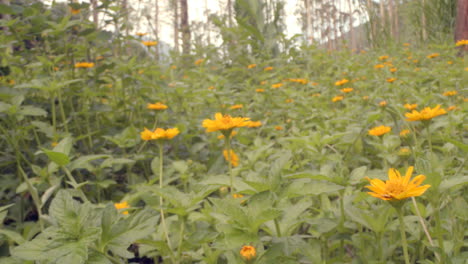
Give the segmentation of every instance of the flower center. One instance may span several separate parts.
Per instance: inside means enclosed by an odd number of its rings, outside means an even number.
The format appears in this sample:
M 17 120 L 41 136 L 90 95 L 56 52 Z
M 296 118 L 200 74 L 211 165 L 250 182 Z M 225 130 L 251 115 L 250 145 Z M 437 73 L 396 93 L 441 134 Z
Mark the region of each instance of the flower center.
M 393 196 L 395 196 L 404 192 L 405 188 L 401 182 L 387 182 L 385 190 L 386 192 L 387 193 Z

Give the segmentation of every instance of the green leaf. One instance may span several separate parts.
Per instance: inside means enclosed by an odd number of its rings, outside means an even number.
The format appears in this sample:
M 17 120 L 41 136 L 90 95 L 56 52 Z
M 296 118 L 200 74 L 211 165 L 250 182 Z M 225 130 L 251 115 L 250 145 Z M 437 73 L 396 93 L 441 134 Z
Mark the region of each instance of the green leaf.
M 149 209 L 142 210 L 136 213 L 130 213 L 128 218 L 118 214 L 117 211 L 113 205 L 109 205 L 104 209 L 101 227 L 102 229 L 101 244 L 105 246 L 115 254 L 124 258 L 130 258 L 134 256 L 126 249 L 137 240 L 142 239 L 154 232 L 158 222 L 159 217 L 156 212 Z
M 6 236 L 15 242 L 15 243 L 20 244 L 24 243 L 25 241 L 25 239 L 18 233 L 11 230 L 4 229 L 0 229 L 0 234 L 2 234 Z
M 26 116 L 47 116 L 47 112 L 41 108 L 32 106 L 23 106 L 19 112 L 19 113 Z
M 461 187 L 468 184 L 468 176 L 459 176 L 457 177 L 453 177 L 449 179 L 445 180 L 443 180 L 439 186 L 441 192 L 442 191 L 446 191 L 451 188 L 457 186 L 457 187 Z
M 52 151 L 46 149 L 42 149 L 45 154 L 47 155 L 50 160 L 60 166 L 64 166 L 68 164 L 70 161 L 69 157 L 65 154 L 60 152 Z
M 331 193 L 335 192 L 344 188 L 344 187 L 336 184 L 324 181 L 308 180 L 304 179 L 300 179 L 295 181 L 288 187 L 287 192 L 288 197 L 296 197 L 308 195 L 318 195 L 324 193 Z

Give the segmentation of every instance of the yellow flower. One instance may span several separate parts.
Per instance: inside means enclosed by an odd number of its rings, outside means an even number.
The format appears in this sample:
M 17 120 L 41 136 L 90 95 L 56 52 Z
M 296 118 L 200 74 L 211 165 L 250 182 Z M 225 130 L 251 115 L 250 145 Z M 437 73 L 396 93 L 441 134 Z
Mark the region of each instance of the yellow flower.
M 176 65 L 171 65 L 171 67 L 170 68 L 174 70 L 178 68 L 177 67 Z
M 336 97 L 332 98 L 332 102 L 337 102 L 342 100 L 345 98 L 342 96 L 334 96 Z
M 320 84 L 316 82 L 312 82 L 312 85 L 315 86 L 319 85 Z
M 199 65 L 203 63 L 204 61 L 204 59 L 199 59 L 195 61 L 194 64 L 198 66 Z
M 243 108 L 243 104 L 237 104 L 230 107 L 231 110 L 239 109 Z
M 410 130 L 409 129 L 405 129 L 401 131 L 400 131 L 399 135 L 402 137 L 406 137 L 410 132 Z
M 263 124 L 262 123 L 261 121 L 248 121 L 248 123 L 247 127 L 252 128 L 259 127 Z
M 114 203 L 115 208 L 118 210 L 130 208 L 129 204 L 125 201 L 124 201 L 120 203 Z M 129 214 L 128 211 L 125 211 L 121 212 L 122 214 L 127 215 Z
M 156 41 L 143 41 L 141 42 L 144 46 L 149 47 L 154 46 L 158 44 L 158 42 Z
M 242 257 L 244 259 L 248 261 L 256 257 L 256 251 L 255 247 L 251 246 L 243 246 L 241 250 L 240 249 L 240 254 Z
M 335 82 L 335 86 L 340 86 L 349 82 L 349 80 L 347 79 L 343 79 Z
M 434 53 L 430 54 L 426 57 L 430 59 L 435 58 L 441 55 L 438 53 Z
M 148 103 L 147 105 L 147 109 L 156 110 L 164 110 L 168 108 L 168 106 L 160 102 L 158 102 L 154 104 Z
M 80 63 L 76 63 L 74 67 L 77 68 L 91 68 L 95 66 L 95 64 L 91 62 L 78 62 Z
M 391 67 L 390 72 L 392 72 L 392 73 L 397 71 L 397 68 L 392 68 Z
M 59 143 L 55 141 L 51 143 L 51 145 L 52 147 L 56 147 L 58 144 Z
M 380 102 L 379 101 L 379 106 L 382 107 L 383 107 L 387 106 L 387 102 L 385 100 Z
M 214 86 L 210 86 L 209 88 L 208 86 L 208 90 L 215 90 L 215 87 Z
M 402 156 L 406 156 L 410 154 L 411 152 L 411 150 L 410 149 L 406 147 L 403 147 L 399 149 L 398 155 Z
M 78 9 L 71 8 L 70 11 L 73 15 L 79 14 L 81 11 L 82 10 Z
M 271 88 L 275 88 L 273 89 L 279 88 L 283 86 L 283 83 L 278 83 L 271 85 Z
M 236 199 L 241 198 L 245 197 L 243 196 L 245 195 L 235 193 L 235 194 L 232 195 L 232 197 Z
M 456 106 L 454 105 L 453 105 L 451 107 L 450 105 L 447 109 L 447 111 L 452 111 L 460 109 Z
M 464 39 L 466 40 L 460 40 L 456 42 L 456 47 L 466 45 L 468 45 L 468 40 Z
M 260 85 L 264 85 L 267 84 L 267 81 L 262 81 L 261 80 Z
M 167 139 L 171 139 L 178 135 L 180 132 L 178 128 L 171 128 L 166 130 L 161 128 L 157 128 L 153 131 L 151 131 L 146 128 L 143 129 L 145 130 L 140 133 L 142 139 L 146 141 L 151 140 Z
M 405 108 L 410 111 L 416 109 L 418 105 L 419 104 L 410 104 L 406 103 L 404 106 L 404 108 Z
M 373 67 L 376 69 L 380 69 L 385 67 L 386 66 L 382 64 L 378 64 Z
M 286 103 L 290 103 L 294 102 L 294 100 L 290 98 L 285 100 Z
M 279 131 L 284 129 L 283 128 L 282 126 L 275 126 L 275 128 L 274 126 L 275 130 Z
M 388 59 L 390 57 L 387 55 L 383 55 L 385 56 L 379 56 L 378 59 L 383 61 L 384 60 Z
M 355 89 L 351 88 L 344 88 L 340 90 L 344 93 L 348 93 L 353 91 Z
M 251 64 L 246 67 L 249 69 L 251 69 L 256 67 L 258 65 L 256 64 Z
M 414 71 L 416 72 L 418 72 L 422 69 L 418 68 L 415 68 Z
M 447 64 L 452 65 L 453 63 L 453 61 L 447 61 Z
M 363 96 L 362 99 L 365 100 L 369 100 L 369 96 Z
M 315 93 L 310 96 L 314 97 L 319 97 L 322 95 L 319 93 Z
M 142 37 L 140 36 L 144 36 L 148 34 L 148 33 L 137 32 L 136 35 Z
M 368 133 L 369 135 L 376 136 L 380 136 L 385 134 L 391 131 L 391 127 L 386 127 L 388 126 L 380 125 L 382 126 L 375 127 L 369 130 Z
M 403 43 L 403 46 L 408 47 L 412 44 L 409 43 Z
M 261 88 L 254 90 L 258 93 L 262 93 L 266 91 L 263 89 L 259 89 Z
M 269 71 L 273 70 L 273 67 L 269 66 L 267 67 L 266 68 L 265 66 L 264 71 Z
M 223 150 L 223 155 L 225 159 L 231 163 L 233 167 L 237 167 L 239 164 L 239 159 L 237 155 L 235 154 L 233 150 L 230 150 L 230 155 L 228 155 L 228 151 L 227 150 Z
M 467 68 L 466 66 L 465 71 L 468 71 L 468 67 Z
M 388 78 L 385 80 L 389 83 L 392 83 L 396 80 L 398 79 L 395 78 Z
M 410 181 L 410 180 L 414 167 L 410 166 L 406 172 L 406 174 L 403 178 L 400 174 L 396 169 L 390 168 L 388 172 L 389 179 L 385 182 L 379 179 L 371 179 L 367 177 L 366 178 L 371 184 L 365 187 L 371 191 L 367 193 L 372 196 L 383 200 L 392 201 L 396 201 L 406 199 L 410 197 L 414 197 L 421 196 L 431 185 L 418 186 L 427 178 L 423 175 L 419 175 Z
M 229 115 L 223 115 L 220 113 L 216 113 L 215 116 L 215 120 L 207 119 L 203 120 L 202 126 L 206 128 L 206 132 L 213 132 L 218 131 L 229 133 L 235 128 L 240 127 L 244 127 L 249 125 L 249 118 L 243 117 L 232 117 Z
M 298 83 L 303 84 L 307 84 L 308 82 L 308 80 L 301 78 L 290 78 L 289 81 Z
M 457 94 L 457 91 L 453 90 L 455 91 L 447 91 L 443 93 L 443 95 L 448 97 L 449 96 L 453 96 Z
M 426 107 L 422 110 L 419 112 L 415 110 L 414 110 L 410 113 L 405 113 L 406 118 L 407 116 L 407 121 L 414 121 L 429 120 L 440 115 L 442 115 L 446 114 L 446 111 L 442 108 L 441 110 L 440 105 L 435 106 L 434 108 Z
M 15 85 L 16 81 L 12 79 L 8 81 L 8 84 L 11 85 Z

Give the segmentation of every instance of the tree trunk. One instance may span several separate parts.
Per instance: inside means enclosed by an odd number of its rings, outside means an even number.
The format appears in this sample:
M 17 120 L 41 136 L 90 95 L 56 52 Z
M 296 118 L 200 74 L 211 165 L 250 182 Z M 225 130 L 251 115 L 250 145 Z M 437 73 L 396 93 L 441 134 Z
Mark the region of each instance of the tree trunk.
M 427 38 L 426 25 L 425 6 L 425 0 L 422 0 L 422 13 L 421 20 L 422 34 L 422 38 L 424 42 Z
M 96 27 L 97 29 L 98 27 L 98 23 L 99 23 L 98 19 L 98 15 L 97 2 L 99 0 L 91 0 L 92 12 L 93 17 L 93 21 Z
M 455 40 L 456 42 L 462 40 L 468 40 L 468 0 L 458 0 L 457 5 L 457 12 L 455 30 Z M 464 45 L 460 46 L 460 51 L 468 52 L 468 45 Z
M 377 28 L 375 16 L 373 14 L 373 7 L 371 4 L 371 0 L 367 0 L 367 10 L 369 18 L 370 29 L 369 36 L 369 41 L 372 47 L 375 43 L 374 44 L 374 39 L 376 32 L 376 28 Z
M 349 21 L 350 31 L 350 49 L 353 50 L 356 48 L 355 41 L 355 36 L 353 22 L 354 22 L 353 17 L 353 11 L 352 0 L 348 0 Z
M 227 1 L 228 21 L 228 26 L 231 27 L 232 27 L 232 4 L 231 0 L 229 0 Z
M 395 37 L 394 26 L 394 9 L 393 0 L 388 0 L 388 23 L 390 27 L 390 34 L 393 39 Z
M 381 35 L 385 30 L 385 18 L 384 1 L 382 0 L 378 1 L 380 2 L 380 11 L 381 27 Z
M 187 56 L 190 52 L 190 42 L 191 38 L 190 31 L 188 15 L 188 9 L 187 0 L 180 0 L 181 2 L 181 21 L 182 41 L 183 54 Z
M 306 43 L 309 44 L 310 44 L 311 35 L 311 28 L 310 30 L 311 24 L 311 13 L 309 0 L 304 0 L 304 6 L 306 10 L 305 28 Z
M 400 0 L 396 0 L 395 4 L 394 13 L 394 17 L 395 25 L 394 23 L 395 35 L 396 41 L 399 42 L 400 40 L 399 20 L 399 4 Z
M 174 49 L 178 54 L 179 50 L 179 17 L 178 4 L 178 0 L 174 0 L 174 22 Z
M 158 42 L 159 40 L 159 4 L 158 0 L 155 0 L 155 6 L 154 23 L 154 32 L 155 38 Z M 155 56 L 156 60 L 159 60 L 159 46 L 158 44 L 155 48 Z

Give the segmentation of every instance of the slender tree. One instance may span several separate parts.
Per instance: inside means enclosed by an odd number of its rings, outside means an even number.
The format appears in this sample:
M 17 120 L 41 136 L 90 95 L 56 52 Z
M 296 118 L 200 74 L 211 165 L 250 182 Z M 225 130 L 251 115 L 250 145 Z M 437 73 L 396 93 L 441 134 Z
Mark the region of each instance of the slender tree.
M 174 21 L 173 20 L 174 34 L 174 49 L 178 54 L 179 50 L 179 15 L 178 4 L 178 0 L 174 0 L 173 3 Z
M 455 29 L 455 41 L 463 40 L 467 40 L 468 38 L 468 0 L 458 0 L 457 3 L 457 11 Z M 468 52 L 468 45 L 464 45 L 460 47 L 465 53 Z
M 304 0 L 304 5 L 306 13 L 305 25 L 305 29 L 306 43 L 309 44 L 310 44 L 311 32 L 311 13 L 310 4 L 309 0 Z
M 188 54 L 190 53 L 190 43 L 191 37 L 189 24 L 188 15 L 188 9 L 187 0 L 180 0 L 181 8 L 181 22 L 182 40 L 182 44 L 183 54 L 187 55 Z

